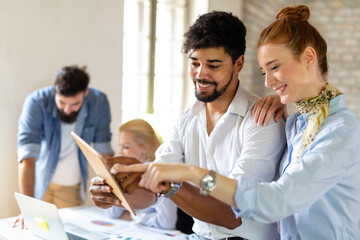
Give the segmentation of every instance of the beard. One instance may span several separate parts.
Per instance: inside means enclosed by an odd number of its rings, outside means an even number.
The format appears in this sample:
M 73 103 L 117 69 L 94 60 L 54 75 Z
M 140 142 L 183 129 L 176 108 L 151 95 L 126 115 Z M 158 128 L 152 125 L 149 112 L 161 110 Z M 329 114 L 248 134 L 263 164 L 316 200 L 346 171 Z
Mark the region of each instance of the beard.
M 70 124 L 75 122 L 77 118 L 78 114 L 80 110 L 78 111 L 71 112 L 70 114 L 66 114 L 63 110 L 59 110 L 58 108 L 58 112 L 60 121 L 65 122 L 63 123 L 68 123 Z
M 193 82 L 195 83 L 198 82 L 201 83 L 214 85 L 215 87 L 214 91 L 211 94 L 207 95 L 207 93 L 197 92 L 196 87 L 196 83 L 195 85 L 195 96 L 198 101 L 206 102 L 212 102 L 222 95 L 226 90 L 232 81 L 233 73 L 232 73 L 229 80 L 224 87 L 219 90 L 216 89 L 218 84 L 215 82 L 210 82 L 206 80 L 193 78 Z

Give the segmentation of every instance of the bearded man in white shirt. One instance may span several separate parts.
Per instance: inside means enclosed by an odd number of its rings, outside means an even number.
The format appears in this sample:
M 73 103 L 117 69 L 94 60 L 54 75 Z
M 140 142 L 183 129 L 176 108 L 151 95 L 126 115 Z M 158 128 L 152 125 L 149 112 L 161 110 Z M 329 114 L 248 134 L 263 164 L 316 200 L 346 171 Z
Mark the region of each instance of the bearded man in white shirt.
M 230 13 L 214 11 L 200 16 L 185 35 L 183 50 L 189 57 L 189 73 L 195 87 L 195 95 L 197 100 L 192 107 L 184 110 L 180 113 L 170 132 L 170 138 L 157 150 L 155 162 L 176 163 L 183 163 L 195 165 L 235 179 L 241 175 L 260 181 L 269 181 L 273 180 L 277 172 L 279 161 L 286 145 L 283 120 L 272 122 L 265 127 L 260 127 L 256 125 L 251 112 L 253 106 L 259 98 L 246 90 L 237 77 L 244 65 L 245 41 L 246 29 L 241 21 Z M 178 206 L 194 218 L 193 235 L 179 237 L 183 239 L 280 239 L 275 225 L 259 223 L 246 219 L 236 219 L 233 212 L 229 206 L 207 195 L 212 177 L 210 175 L 203 178 L 204 189 L 200 190 L 188 183 L 168 183 L 161 197 L 168 197 Z M 130 201 L 135 208 L 154 204 L 157 198 L 154 194 L 139 190 L 137 186 L 139 179 L 138 174 L 134 174 L 123 178 L 120 185 L 127 194 Z M 106 193 L 109 189 L 99 177 L 93 179 L 90 191 L 96 206 L 104 208 L 121 204 L 114 195 Z M 116 164 L 112 170 L 116 174 Z

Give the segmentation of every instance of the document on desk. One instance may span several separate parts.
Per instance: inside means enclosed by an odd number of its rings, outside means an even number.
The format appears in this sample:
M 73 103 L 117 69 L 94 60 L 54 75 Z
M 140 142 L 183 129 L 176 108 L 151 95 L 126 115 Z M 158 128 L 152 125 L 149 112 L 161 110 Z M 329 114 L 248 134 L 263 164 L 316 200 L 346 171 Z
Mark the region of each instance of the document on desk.
M 106 180 L 106 183 L 111 186 L 114 193 L 121 201 L 121 204 L 131 213 L 135 215 L 137 215 L 136 214 L 130 204 L 126 199 L 119 185 L 115 179 L 111 174 L 103 159 L 102 155 L 100 154 L 93 148 L 75 133 L 71 131 L 71 134 L 88 161 L 91 166 L 96 174 Z
M 148 227 L 139 224 L 135 224 L 133 221 L 129 221 L 118 219 L 112 219 L 105 216 L 103 210 L 96 207 L 79 207 L 81 208 L 62 209 L 61 216 L 64 222 L 75 223 L 80 225 L 84 228 L 103 233 L 108 235 L 110 239 L 149 240 L 155 240 L 159 239 L 164 240 L 171 239 L 175 235 L 183 234 L 179 231 L 175 230 L 165 230 Z

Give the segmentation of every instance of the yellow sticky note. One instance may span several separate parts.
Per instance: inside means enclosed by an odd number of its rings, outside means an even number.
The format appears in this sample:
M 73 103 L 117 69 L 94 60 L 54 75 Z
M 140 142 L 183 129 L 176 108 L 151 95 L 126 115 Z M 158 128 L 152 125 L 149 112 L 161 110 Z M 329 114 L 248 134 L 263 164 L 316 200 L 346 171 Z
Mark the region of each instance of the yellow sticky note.
M 46 219 L 44 217 L 38 216 L 39 217 L 34 217 L 34 219 L 37 224 L 38 228 L 44 230 L 44 231 L 48 231 L 49 229 Z

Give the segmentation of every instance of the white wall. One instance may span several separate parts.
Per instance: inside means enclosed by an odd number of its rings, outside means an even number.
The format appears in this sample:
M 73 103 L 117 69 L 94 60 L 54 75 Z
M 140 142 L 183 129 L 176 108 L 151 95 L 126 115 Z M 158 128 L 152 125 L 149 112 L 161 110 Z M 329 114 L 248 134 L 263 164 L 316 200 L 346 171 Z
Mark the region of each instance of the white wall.
M 116 131 L 121 119 L 122 40 L 122 32 L 123 0 L 117 0 L 23 0 L 0 0 L 0 80 L 2 88 L 0 96 L 0 124 L 1 128 L 0 145 L 1 158 L 0 167 L 0 218 L 13 216 L 19 212 L 13 196 L 13 191 L 18 191 L 16 143 L 17 123 L 25 96 L 33 90 L 53 83 L 53 76 L 60 67 L 71 64 L 86 65 L 91 78 L 90 85 L 106 93 L 110 101 L 112 117 L 113 147 L 116 148 Z
M 241 20 L 242 19 L 243 3 L 244 0 L 220 0 L 222 1 L 216 0 L 209 0 L 209 11 L 218 10 L 216 11 L 221 11 L 230 12 L 234 15 L 238 16 Z

